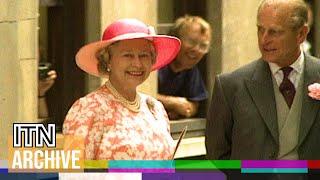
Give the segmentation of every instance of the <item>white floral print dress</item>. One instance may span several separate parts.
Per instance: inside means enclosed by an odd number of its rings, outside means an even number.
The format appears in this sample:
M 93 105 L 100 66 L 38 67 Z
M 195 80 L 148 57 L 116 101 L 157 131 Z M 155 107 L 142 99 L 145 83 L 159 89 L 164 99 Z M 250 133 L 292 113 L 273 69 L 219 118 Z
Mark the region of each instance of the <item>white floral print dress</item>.
M 64 121 L 63 130 L 63 135 L 76 135 L 84 138 L 85 142 L 85 159 L 125 160 L 169 160 L 172 156 L 175 144 L 170 134 L 169 121 L 165 110 L 162 104 L 151 96 L 140 93 L 140 112 L 135 112 L 131 111 L 120 103 L 105 85 L 95 91 L 80 99 L 75 102 L 69 111 Z

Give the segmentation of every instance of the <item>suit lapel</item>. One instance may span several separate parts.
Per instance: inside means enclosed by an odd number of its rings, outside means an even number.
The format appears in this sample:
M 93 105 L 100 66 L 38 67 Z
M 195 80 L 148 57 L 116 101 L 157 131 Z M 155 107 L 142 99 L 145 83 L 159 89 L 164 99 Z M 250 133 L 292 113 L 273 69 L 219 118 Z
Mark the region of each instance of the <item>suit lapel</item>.
M 306 56 L 305 61 L 304 77 L 303 96 L 302 108 L 301 113 L 301 117 L 299 135 L 299 140 L 298 145 L 302 145 L 301 144 L 307 135 L 311 127 L 315 120 L 318 110 L 319 112 L 320 105 L 320 101 L 315 100 L 309 97 L 308 94 L 308 86 L 313 83 L 315 82 L 319 82 L 320 78 L 320 74 L 319 73 L 320 67 L 319 62 L 315 62 L 318 60 L 312 59 L 310 57 Z
M 278 137 L 279 137 L 277 117 L 276 106 L 272 79 L 270 69 L 268 64 L 262 60 L 258 60 L 256 68 L 253 74 L 252 79 L 246 81 L 246 85 L 250 94 L 264 121 L 274 139 L 278 145 L 279 141 Z

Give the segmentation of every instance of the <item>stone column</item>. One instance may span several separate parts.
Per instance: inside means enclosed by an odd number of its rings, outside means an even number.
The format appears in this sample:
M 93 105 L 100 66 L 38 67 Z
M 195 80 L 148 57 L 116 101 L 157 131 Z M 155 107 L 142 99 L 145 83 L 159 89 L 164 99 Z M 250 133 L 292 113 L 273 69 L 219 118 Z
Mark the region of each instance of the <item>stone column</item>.
M 222 46 L 223 44 L 222 53 L 222 72 L 229 72 L 260 57 L 258 46 L 256 23 L 257 11 L 260 0 L 243 0 L 241 1 L 223 1 L 223 14 L 222 27 L 223 31 Z
M 87 0 L 85 1 L 86 13 L 86 43 L 94 42 L 100 40 L 101 38 L 101 7 L 101 0 Z M 97 77 L 90 75 L 86 74 L 86 93 L 91 92 L 98 88 L 101 84 L 101 79 Z
M 38 28 L 38 0 L 2 0 L 0 8 L 0 32 L 1 36 L 0 45 L 0 65 L 1 69 L 0 74 L 0 82 L 1 86 L 0 91 L 0 151 L 0 159 L 7 159 L 7 142 L 8 134 L 12 132 L 12 122 L 37 122 L 37 66 Z
M 212 89 L 214 77 L 218 74 L 232 71 L 260 57 L 260 53 L 258 47 L 256 27 L 256 19 L 257 11 L 260 0 L 243 0 L 239 1 L 229 0 L 210 0 L 208 3 L 208 19 L 213 28 L 213 41 L 211 50 L 208 56 L 208 69 L 209 75 L 208 79 L 209 88 Z

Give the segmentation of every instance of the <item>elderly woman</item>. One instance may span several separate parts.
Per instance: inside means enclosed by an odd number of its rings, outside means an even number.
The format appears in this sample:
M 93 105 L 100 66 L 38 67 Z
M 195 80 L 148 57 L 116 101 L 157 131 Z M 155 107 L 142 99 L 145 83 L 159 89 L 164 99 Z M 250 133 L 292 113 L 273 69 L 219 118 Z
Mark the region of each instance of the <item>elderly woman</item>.
M 76 135 L 84 138 L 85 142 L 85 159 L 129 160 L 155 160 L 170 159 L 173 153 L 174 143 L 170 134 L 167 114 L 162 104 L 155 99 L 147 95 L 137 92 L 136 88 L 147 79 L 151 71 L 161 68 L 172 61 L 177 54 L 180 48 L 180 40 L 174 37 L 162 35 L 155 35 L 153 28 L 135 19 L 123 19 L 115 22 L 108 26 L 105 30 L 101 41 L 89 44 L 81 48 L 77 54 L 76 59 L 77 64 L 81 69 L 90 74 L 101 77 L 108 77 L 106 83 L 95 91 L 76 101 L 69 111 L 64 122 L 63 133 L 66 135 Z

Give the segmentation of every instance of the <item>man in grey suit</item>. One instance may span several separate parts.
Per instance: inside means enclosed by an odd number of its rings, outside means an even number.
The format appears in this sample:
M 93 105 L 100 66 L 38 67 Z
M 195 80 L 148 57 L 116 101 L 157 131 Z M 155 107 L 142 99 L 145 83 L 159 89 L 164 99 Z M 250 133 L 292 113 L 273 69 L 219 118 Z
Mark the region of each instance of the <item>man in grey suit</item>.
M 206 129 L 206 146 L 208 159 L 320 159 L 320 101 L 314 100 L 308 96 L 308 85 L 320 80 L 320 61 L 313 57 L 305 55 L 300 49 L 300 45 L 305 39 L 308 33 L 307 18 L 307 8 L 303 0 L 263 0 L 259 6 L 257 18 L 258 43 L 262 57 L 255 61 L 231 73 L 216 76 L 211 106 L 208 113 Z

